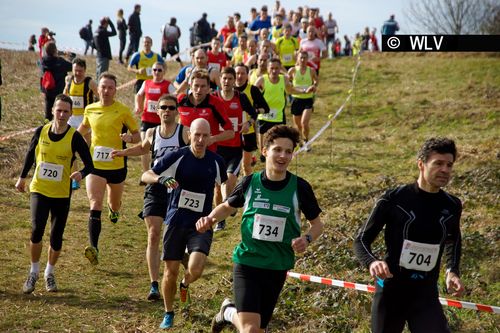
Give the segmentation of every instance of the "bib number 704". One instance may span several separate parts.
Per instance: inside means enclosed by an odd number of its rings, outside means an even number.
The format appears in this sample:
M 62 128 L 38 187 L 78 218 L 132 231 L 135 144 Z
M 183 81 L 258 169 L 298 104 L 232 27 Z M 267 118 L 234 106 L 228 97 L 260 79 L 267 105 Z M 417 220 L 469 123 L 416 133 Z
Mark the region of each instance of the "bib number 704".
M 425 263 L 428 266 L 430 266 L 431 262 L 431 255 L 427 255 L 425 256 L 421 253 L 409 252 L 410 258 L 409 257 L 409 262 L 410 264 L 414 262 L 415 261 L 417 265 L 421 265 Z

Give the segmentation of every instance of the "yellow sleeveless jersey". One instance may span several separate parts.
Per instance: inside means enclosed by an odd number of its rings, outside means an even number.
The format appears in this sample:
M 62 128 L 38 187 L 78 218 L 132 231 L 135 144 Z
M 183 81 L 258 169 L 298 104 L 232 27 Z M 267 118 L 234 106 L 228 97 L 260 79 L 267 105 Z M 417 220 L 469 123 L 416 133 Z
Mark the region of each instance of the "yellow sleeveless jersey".
M 126 146 L 120 137 L 120 133 L 125 133 L 127 129 L 132 132 L 139 131 L 139 126 L 130 109 L 122 103 L 115 101 L 111 106 L 104 106 L 99 102 L 91 104 L 85 108 L 84 117 L 82 123 L 83 125 L 91 128 L 91 143 L 90 150 L 95 168 L 103 170 L 117 170 L 125 167 L 125 159 L 122 157 L 111 158 L 111 151 L 122 149 Z
M 51 198 L 70 198 L 70 180 L 72 160 L 74 155 L 72 149 L 72 139 L 76 130 L 71 126 L 62 139 L 56 142 L 50 140 L 49 133 L 52 123 L 47 123 L 42 129 L 35 151 L 36 166 L 32 181 L 30 185 L 30 191 L 44 195 Z
M 140 58 L 138 64 L 138 68 L 146 68 L 146 74 L 136 74 L 136 79 L 141 80 L 143 80 L 152 79 L 153 77 L 152 71 L 152 67 L 157 60 L 159 55 L 155 54 L 157 53 L 151 52 L 152 56 L 151 57 L 147 57 L 145 53 L 142 51 L 140 51 Z
M 93 91 L 89 88 L 90 77 L 86 77 L 81 83 L 75 83 L 73 77 L 68 85 L 68 96 L 72 99 L 73 103 L 73 107 L 72 108 L 74 116 L 82 116 L 84 113 L 85 107 L 89 104 L 93 102 Z
M 306 73 L 302 74 L 299 66 L 295 66 L 295 72 L 292 84 L 293 84 L 294 87 L 303 88 L 307 89 L 307 88 L 313 84 L 312 76 L 311 74 L 311 70 L 309 66 L 306 67 Z M 293 94 L 291 95 L 295 98 L 302 99 L 306 99 L 314 97 L 314 93 L 309 93 L 307 94 Z
M 278 53 L 283 66 L 291 67 L 295 65 L 295 53 L 299 48 L 299 43 L 295 37 L 291 37 L 287 40 L 284 36 L 277 39 L 276 44 L 276 49 Z
M 259 114 L 258 119 L 269 122 L 283 122 L 284 118 L 284 109 L 286 105 L 285 84 L 285 80 L 283 75 L 279 74 L 279 81 L 275 84 L 271 83 L 269 79 L 269 74 L 263 75 L 264 81 L 264 97 L 269 106 L 270 110 L 268 114 Z

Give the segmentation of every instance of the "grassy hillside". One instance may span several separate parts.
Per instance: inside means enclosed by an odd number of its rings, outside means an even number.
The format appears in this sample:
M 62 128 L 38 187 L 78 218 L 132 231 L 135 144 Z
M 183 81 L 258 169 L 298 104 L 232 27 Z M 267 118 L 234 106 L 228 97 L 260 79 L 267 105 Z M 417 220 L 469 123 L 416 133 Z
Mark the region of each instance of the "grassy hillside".
M 353 97 L 337 120 L 313 145 L 313 152 L 301 154 L 292 162 L 291 170 L 310 181 L 320 201 L 326 226 L 324 235 L 303 255 L 299 256 L 294 271 L 360 283 L 372 283 L 366 270 L 359 266 L 351 251 L 354 234 L 367 217 L 376 199 L 387 188 L 414 181 L 418 175 L 414 156 L 422 141 L 431 136 L 448 136 L 456 139 L 460 155 L 456 164 L 454 180 L 446 189 L 461 198 L 464 206 L 462 220 L 463 246 L 462 275 L 467 291 L 462 300 L 500 306 L 500 234 L 499 213 L 500 163 L 500 60 L 499 56 L 480 54 L 369 54 L 362 57 Z M 162 303 L 145 301 L 149 286 L 145 257 L 146 227 L 136 216 L 142 206 L 143 187 L 137 185 L 140 174 L 139 158 L 131 159 L 124 197 L 123 216 L 116 226 L 103 218 L 100 265 L 92 268 L 82 253 L 87 241 L 88 202 L 84 188 L 74 193 L 62 254 L 55 271 L 60 292 L 52 294 L 45 292 L 43 280 L 32 295 L 23 295 L 21 289 L 29 269 L 28 249 L 30 230 L 29 195 L 15 192 L 14 184 L 19 174 L 31 133 L 0 142 L 0 276 L 0 331 L 81 332 L 156 332 L 163 315 Z M 288 279 L 269 328 L 272 332 L 369 332 L 371 294 Z M 216 235 L 204 276 L 191 287 L 193 303 L 189 314 L 183 315 L 177 310 L 174 332 L 208 332 L 211 317 L 216 313 L 223 298 L 231 295 L 231 252 L 239 237 L 238 216 L 228 220 L 228 229 Z M 37 89 L 36 54 L 0 50 L 4 85 L 0 87 L 3 104 L 0 136 L 39 125 L 43 117 L 43 100 Z M 326 60 L 322 66 L 320 89 L 312 122 L 314 134 L 343 102 L 350 88 L 354 59 Z M 444 308 L 452 329 L 457 332 L 499 332 L 499 315 L 453 308 Z M 113 62 L 111 69 L 123 84 L 133 78 L 123 67 Z M 118 92 L 118 99 L 133 106 L 132 86 Z M 170 62 L 167 77 L 173 77 L 179 66 Z M 94 58 L 87 58 L 90 75 L 95 72 Z M 382 243 L 379 239 L 374 249 L 382 252 Z M 48 243 L 48 227 L 44 239 L 44 251 Z M 41 268 L 45 268 L 46 256 L 42 255 Z

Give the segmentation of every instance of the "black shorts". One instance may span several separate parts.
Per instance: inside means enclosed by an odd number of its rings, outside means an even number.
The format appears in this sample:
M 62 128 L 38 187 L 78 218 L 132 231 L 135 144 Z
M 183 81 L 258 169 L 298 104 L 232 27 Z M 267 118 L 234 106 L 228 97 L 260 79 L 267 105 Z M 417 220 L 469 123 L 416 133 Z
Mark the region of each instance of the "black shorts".
M 189 228 L 170 223 L 166 229 L 165 227 L 163 238 L 163 249 L 162 260 L 182 260 L 187 247 L 188 253 L 197 252 L 201 252 L 208 256 L 210 250 L 213 237 L 213 231 L 211 230 L 204 233 L 199 233 L 194 226 Z
M 282 122 L 270 122 L 261 120 L 257 120 L 257 125 L 259 134 L 264 134 L 273 127 L 279 125 L 286 124 L 286 120 L 284 118 Z
M 233 174 L 238 177 L 241 167 L 242 153 L 242 147 L 236 147 L 220 146 L 220 144 L 217 148 L 217 152 L 224 160 L 226 165 L 226 169 L 228 174 Z
M 376 290 L 372 305 L 372 332 L 376 333 L 385 332 L 402 332 L 406 322 L 411 332 L 421 333 L 432 332 L 446 333 L 450 331 L 441 305 L 439 301 L 439 296 L 436 282 L 422 281 L 401 281 L 390 279 L 385 281 L 383 288 L 376 284 Z
M 261 314 L 261 329 L 266 328 L 270 321 L 277 301 L 286 279 L 287 271 L 283 270 L 275 270 L 263 269 L 234 263 L 233 272 L 233 291 L 237 312 L 248 312 Z
M 144 203 L 142 217 L 157 216 L 165 218 L 166 213 L 168 206 L 168 191 L 166 187 L 160 184 L 147 184 L 144 195 Z
M 139 79 L 137 79 L 134 85 L 134 93 L 137 94 L 142 86 L 142 85 L 145 80 Z
M 257 137 L 255 132 L 251 133 L 242 135 L 243 141 L 243 150 L 247 152 L 252 152 L 256 150 L 257 150 L 258 146 L 257 145 Z
M 307 109 L 313 109 L 314 99 L 315 98 L 307 98 L 303 99 L 299 98 L 293 98 L 293 100 L 291 106 L 291 111 L 292 115 L 296 115 L 297 116 L 302 115 L 303 111 Z
M 119 184 L 125 181 L 127 174 L 127 168 L 121 168 L 123 169 L 110 170 L 94 169 L 92 173 L 93 174 L 106 179 L 107 183 L 110 184 Z
M 155 123 L 144 121 L 141 120 L 141 124 L 140 129 L 141 132 L 146 132 L 148 129 L 153 128 L 159 125 L 161 123 Z

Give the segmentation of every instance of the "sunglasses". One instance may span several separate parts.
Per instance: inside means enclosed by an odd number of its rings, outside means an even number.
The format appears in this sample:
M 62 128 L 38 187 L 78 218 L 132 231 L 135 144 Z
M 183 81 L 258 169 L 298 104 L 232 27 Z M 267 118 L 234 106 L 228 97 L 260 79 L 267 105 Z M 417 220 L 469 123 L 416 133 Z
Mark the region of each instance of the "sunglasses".
M 153 68 L 152 70 L 155 72 L 161 72 L 164 70 L 160 68 Z
M 174 105 L 161 105 L 159 108 L 162 110 L 167 111 L 165 110 L 173 111 L 177 109 L 178 108 Z

